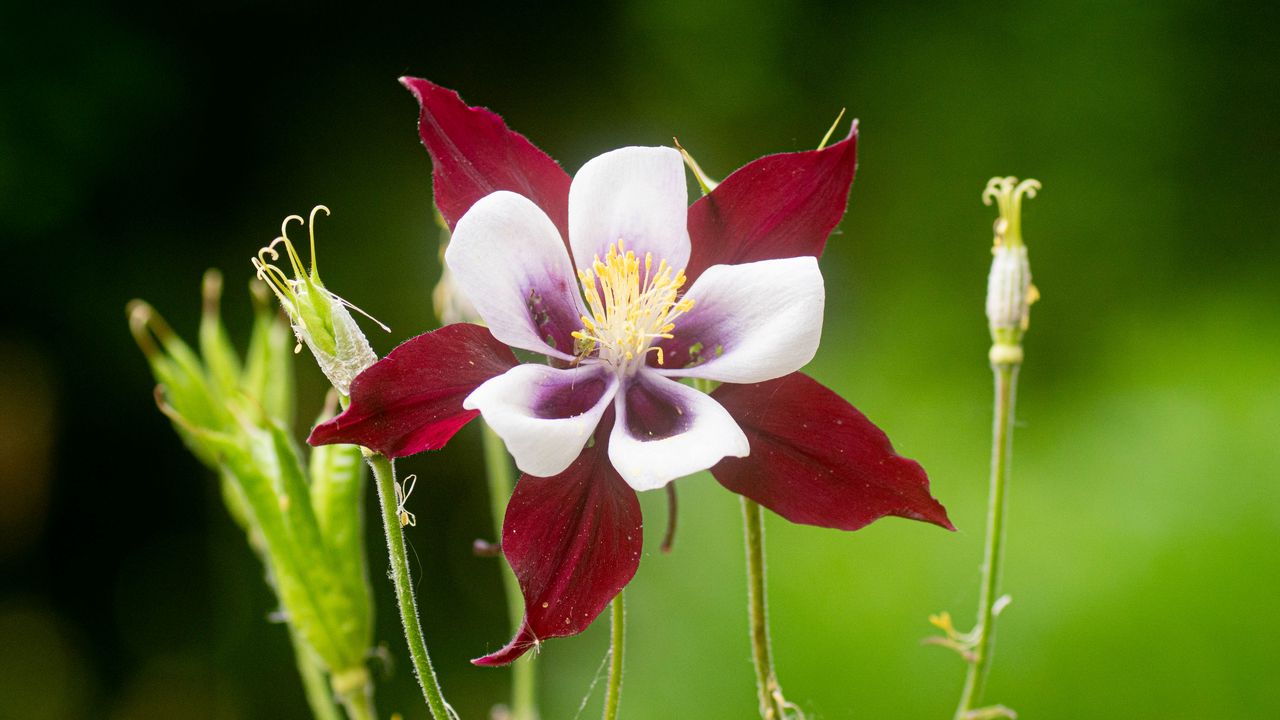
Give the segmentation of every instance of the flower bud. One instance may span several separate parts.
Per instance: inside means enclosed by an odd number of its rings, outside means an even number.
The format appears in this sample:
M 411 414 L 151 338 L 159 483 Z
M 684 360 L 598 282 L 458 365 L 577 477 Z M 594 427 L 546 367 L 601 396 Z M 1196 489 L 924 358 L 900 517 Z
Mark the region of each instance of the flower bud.
M 309 271 L 303 269 L 303 264 L 287 234 L 287 228 L 291 221 L 304 222 L 299 215 L 288 216 L 281 225 L 281 236 L 259 251 L 253 262 L 259 278 L 266 282 L 279 299 L 288 316 L 299 343 L 295 352 L 304 344 L 310 349 L 322 371 L 338 391 L 344 396 L 349 395 L 350 382 L 361 372 L 378 360 L 367 340 L 351 316 L 349 308 L 368 315 L 325 288 L 318 274 L 315 251 L 314 220 L 318 211 L 330 212 L 323 206 L 316 206 L 305 223 L 309 230 L 311 259 Z M 293 278 L 271 262 L 279 259 L 278 244 L 283 245 L 291 266 Z
M 479 324 L 483 322 L 471 301 L 457 288 L 451 271 L 443 260 L 452 234 L 438 210 L 435 214 L 437 223 L 440 228 L 439 241 L 439 259 L 442 270 L 440 278 L 432 294 L 433 306 L 440 322 L 444 325 L 466 322 Z
M 995 364 L 1015 364 L 1022 362 L 1023 354 L 1021 338 L 1029 326 L 1030 307 L 1040 295 L 1032 282 L 1027 251 L 1021 233 L 1021 205 L 1024 197 L 1034 197 L 1041 185 L 1038 181 L 1030 179 L 1020 182 L 1014 177 L 995 177 L 990 180 L 983 194 L 984 204 L 998 203 L 1000 214 L 994 225 L 993 259 L 988 279 L 986 310 L 993 343 L 990 353 L 990 361 Z

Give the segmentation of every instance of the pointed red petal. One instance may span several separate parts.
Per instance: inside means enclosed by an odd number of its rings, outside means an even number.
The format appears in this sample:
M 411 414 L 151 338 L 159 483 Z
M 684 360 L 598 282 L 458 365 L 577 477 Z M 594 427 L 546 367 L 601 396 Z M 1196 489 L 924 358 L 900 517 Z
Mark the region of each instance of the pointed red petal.
M 755 385 L 722 385 L 712 395 L 730 411 L 749 438 L 751 452 L 747 458 L 726 458 L 711 469 L 715 478 L 729 490 L 746 496 L 793 522 L 847 530 L 856 530 L 883 516 L 891 515 L 929 522 L 954 531 L 943 506 L 929 494 L 928 478 L 919 464 L 896 454 L 887 436 L 844 399 L 800 372 Z
M 855 123 L 845 139 L 819 150 L 778 154 L 762 157 L 740 168 L 690 207 L 688 221 L 692 252 L 686 274 L 691 284 L 708 266 L 806 255 L 820 256 L 828 237 L 844 215 L 856 165 L 857 127 Z
M 479 325 L 459 323 L 411 338 L 356 377 L 351 386 L 351 404 L 342 414 L 314 428 L 307 442 L 313 445 L 340 443 L 361 445 L 393 458 L 442 447 L 464 425 L 480 413 L 462 408 L 463 401 L 479 384 L 515 366 L 517 362 L 510 350 Z
M 435 202 L 451 229 L 462 215 L 479 199 L 497 190 L 507 190 L 526 196 L 544 210 L 559 229 L 563 238 L 567 238 L 567 211 L 570 177 L 553 159 L 520 134 L 509 129 L 501 117 L 485 108 L 467 106 L 457 93 L 423 79 L 404 77 L 400 82 L 414 94 L 421 107 L 419 126 L 420 136 L 432 159 Z
M 520 631 L 503 649 L 472 661 L 478 666 L 506 665 L 547 639 L 574 635 L 584 631 L 631 579 L 638 568 L 642 547 L 642 517 L 637 495 L 614 471 L 607 456 L 608 423 L 601 423 L 605 430 L 564 473 L 547 479 L 522 475 L 513 493 L 505 516 L 502 550 L 520 582 L 527 613 Z

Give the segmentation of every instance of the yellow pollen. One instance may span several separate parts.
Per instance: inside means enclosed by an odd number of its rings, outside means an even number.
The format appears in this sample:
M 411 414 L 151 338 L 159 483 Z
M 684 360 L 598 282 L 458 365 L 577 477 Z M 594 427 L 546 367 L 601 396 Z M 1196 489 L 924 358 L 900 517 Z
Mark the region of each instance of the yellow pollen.
M 596 257 L 590 269 L 579 270 L 578 275 L 590 313 L 581 317 L 583 328 L 572 333 L 580 359 L 598 350 L 602 359 L 617 367 L 630 364 L 652 351 L 657 351 L 659 365 L 663 364 L 664 356 L 661 347 L 650 347 L 656 339 L 671 339 L 676 319 L 691 309 L 695 303 L 691 298 L 676 299 L 686 280 L 683 270 L 675 270 L 664 260 L 656 260 L 647 252 L 642 260 L 620 240 L 610 246 L 604 258 Z

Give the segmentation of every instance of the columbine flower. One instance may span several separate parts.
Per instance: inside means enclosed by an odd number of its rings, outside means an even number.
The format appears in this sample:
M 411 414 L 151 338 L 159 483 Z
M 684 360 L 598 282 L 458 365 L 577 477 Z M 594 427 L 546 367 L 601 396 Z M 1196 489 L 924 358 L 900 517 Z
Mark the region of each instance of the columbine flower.
M 422 80 L 404 80 L 422 104 L 421 135 L 432 157 L 436 204 L 455 234 L 445 257 L 457 283 L 489 327 L 457 323 L 412 339 L 354 379 L 348 411 L 313 430 L 310 443 L 357 443 L 395 457 L 441 447 L 463 425 L 482 412 L 525 471 L 509 501 L 501 547 L 521 584 L 526 606 L 525 623 L 507 647 L 474 662 L 487 665 L 508 663 L 545 639 L 581 633 L 635 573 L 642 548 L 642 521 L 636 493 L 708 467 L 720 483 L 795 522 L 852 530 L 888 514 L 951 526 L 918 464 L 896 455 L 884 434 L 844 400 L 797 370 L 813 358 L 820 332 L 824 293 L 816 259 L 844 211 L 855 165 L 857 132 L 822 150 L 767 156 L 744 166 L 689 208 L 680 154 L 666 148 L 624 148 L 590 160 L 572 180 L 556 163 L 486 109 L 467 107 L 455 93 Z M 673 380 L 687 377 L 725 382 L 709 396 Z M 507 346 L 544 354 L 551 362 L 519 364 Z
M 503 190 L 480 199 L 458 222 L 445 259 L 460 289 L 472 302 L 494 337 L 512 347 L 542 353 L 562 365 L 522 364 L 484 383 L 464 400 L 464 409 L 477 409 L 505 441 L 520 470 L 543 478 L 561 473 L 576 459 L 610 407 L 617 417 L 608 439 L 608 455 L 615 469 L 634 490 L 650 490 L 713 465 L 725 456 L 746 457 L 750 451 L 746 435 L 723 407 L 707 395 L 671 378 L 690 377 L 737 383 L 764 382 L 798 370 L 815 355 L 821 330 L 824 294 L 816 259 L 810 256 L 710 267 L 684 293 L 690 244 L 686 227 L 687 197 L 683 159 L 674 149 L 633 147 L 613 151 L 589 161 L 574 178 L 569 193 L 569 238 L 573 263 L 553 222 L 531 200 Z
M 327 289 L 321 281 L 316 264 L 314 221 L 319 210 L 329 215 L 328 207 L 315 206 L 306 222 L 310 243 L 310 267 L 307 271 L 287 233 L 289 223 L 296 221 L 301 225 L 304 221 L 300 216 L 292 215 L 283 220 L 280 236 L 251 259 L 259 278 L 266 282 L 276 295 L 287 314 L 298 341 L 296 352 L 306 343 L 322 371 L 338 391 L 344 396 L 349 395 L 351 380 L 378 360 L 366 338 L 350 315 L 349 308 L 368 315 Z M 276 245 L 283 245 L 293 272 L 292 277 L 271 262 L 280 259 Z

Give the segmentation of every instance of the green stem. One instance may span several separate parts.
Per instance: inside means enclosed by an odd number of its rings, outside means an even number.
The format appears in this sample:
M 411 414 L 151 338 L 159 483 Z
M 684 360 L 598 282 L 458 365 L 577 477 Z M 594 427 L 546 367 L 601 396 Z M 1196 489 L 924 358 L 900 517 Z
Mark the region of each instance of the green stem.
M 395 489 L 396 481 L 394 467 L 385 456 L 374 454 L 369 457 L 369 462 L 374 474 L 382 511 L 383 521 L 392 571 L 392 577 L 398 601 L 401 618 L 415 671 L 426 702 L 435 720 L 451 720 L 453 715 L 441 692 L 428 652 L 421 628 L 412 586 L 406 551 L 399 515 Z
M 483 444 L 495 537 L 501 543 L 503 523 L 507 504 L 514 488 L 514 471 L 502 440 L 487 424 L 483 424 Z M 512 666 L 511 720 L 538 720 L 536 697 L 536 680 L 534 659 L 531 653 L 517 660 Z M 517 579 L 507 563 L 500 561 L 508 613 L 512 633 L 518 632 L 523 621 L 524 610 L 522 593 Z
M 289 624 L 289 633 L 293 646 L 296 664 L 314 720 L 341 720 L 341 715 L 335 703 L 329 684 L 319 660 L 294 627 Z
M 1012 434 L 1016 396 L 1016 387 L 1019 364 L 1003 363 L 993 365 L 995 387 L 992 460 L 984 556 L 973 658 L 967 673 L 960 702 L 954 716 L 956 720 L 964 720 L 980 704 L 992 657 L 994 641 L 994 606 L 997 601 L 1004 547 L 1003 521 L 1004 517 L 1006 484 L 1012 456 Z
M 624 659 L 625 633 L 625 617 L 624 596 L 621 591 L 611 603 L 611 631 L 610 666 L 603 713 L 603 720 L 615 720 L 618 714 Z
M 782 694 L 772 659 L 767 614 L 763 513 L 759 504 L 743 496 L 742 502 L 746 547 L 750 633 L 760 712 L 763 720 L 783 720 L 786 716 L 784 712 L 787 704 Z

